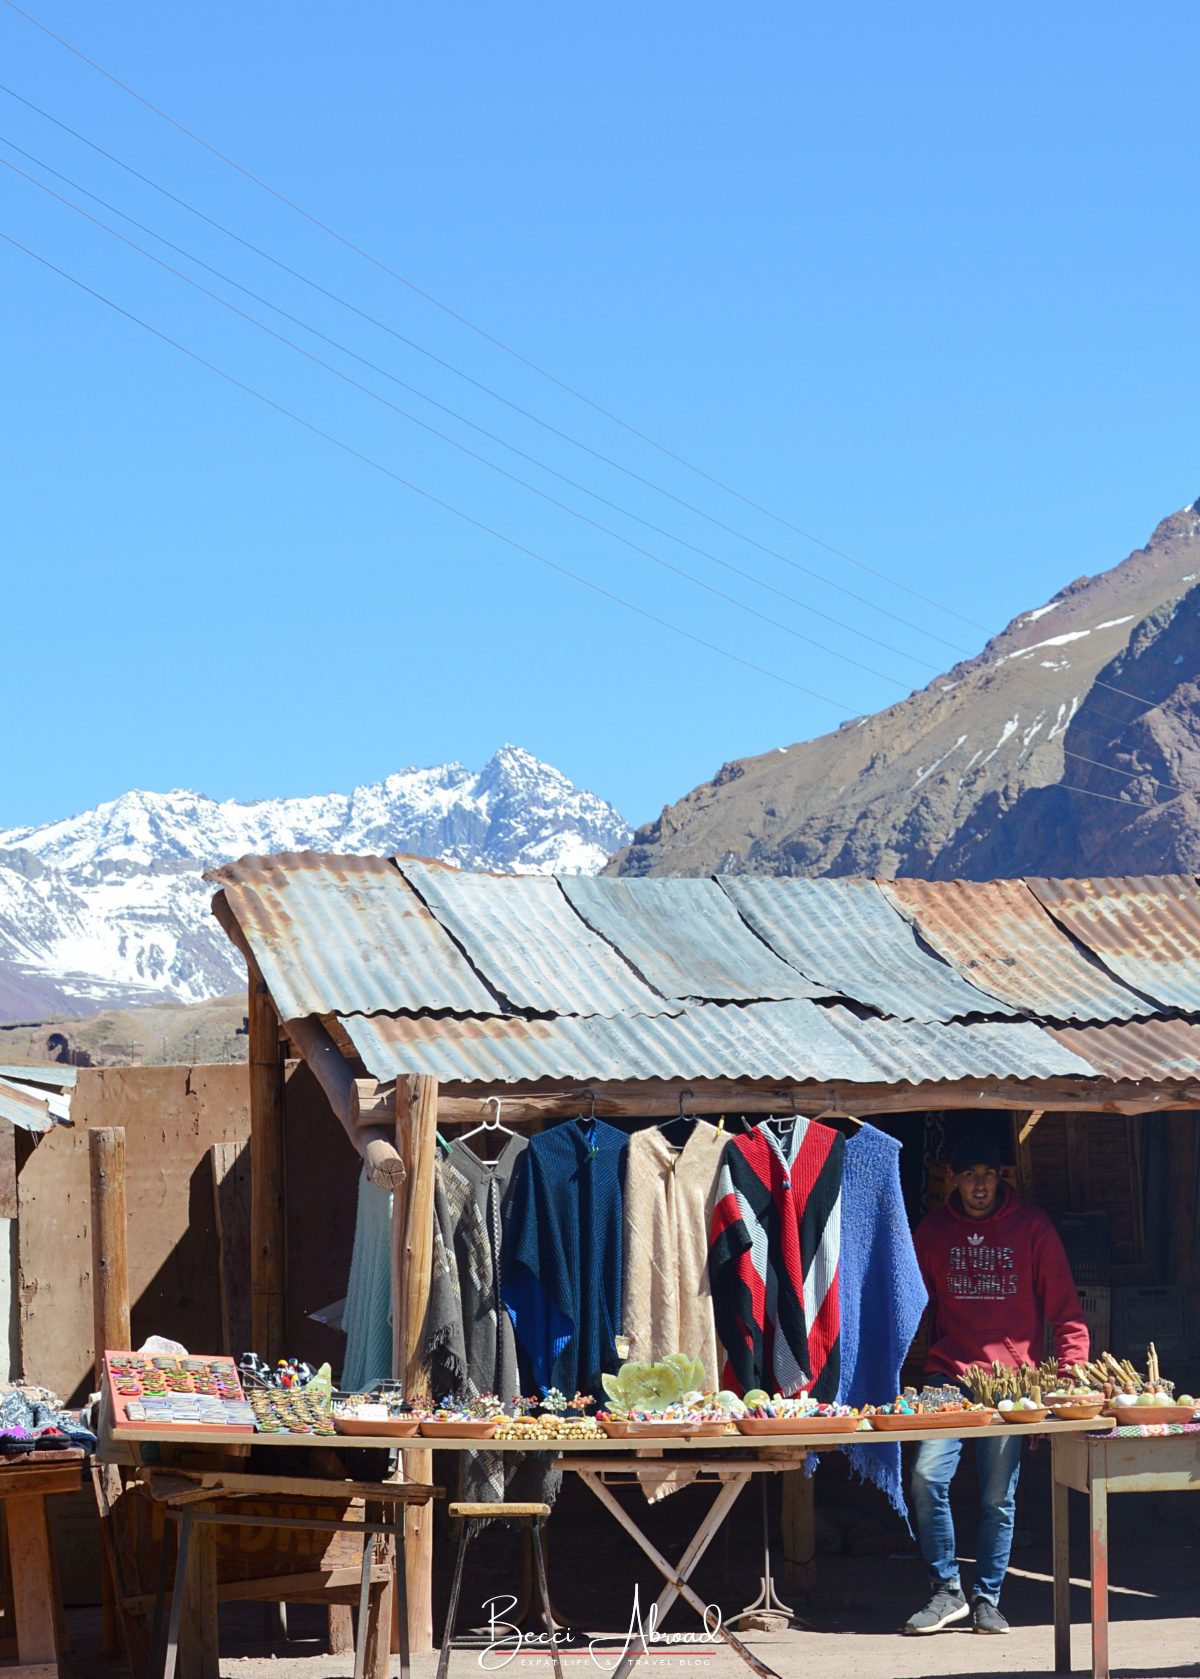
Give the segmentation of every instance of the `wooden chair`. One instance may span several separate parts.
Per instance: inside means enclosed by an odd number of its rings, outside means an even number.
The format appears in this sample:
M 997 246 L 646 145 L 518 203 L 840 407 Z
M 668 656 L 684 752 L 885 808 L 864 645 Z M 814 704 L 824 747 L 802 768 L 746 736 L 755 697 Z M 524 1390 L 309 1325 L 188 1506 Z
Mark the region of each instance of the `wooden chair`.
M 454 1502 L 449 1505 L 449 1516 L 462 1522 L 456 1557 L 447 1616 L 435 1679 L 447 1679 L 457 1617 L 467 1548 L 470 1541 L 472 1521 L 493 1519 L 510 1522 L 530 1531 L 535 1566 L 537 1591 L 555 1678 L 563 1678 L 548 1590 L 541 1534 L 543 1523 L 550 1513 L 550 1506 L 544 1503 Z

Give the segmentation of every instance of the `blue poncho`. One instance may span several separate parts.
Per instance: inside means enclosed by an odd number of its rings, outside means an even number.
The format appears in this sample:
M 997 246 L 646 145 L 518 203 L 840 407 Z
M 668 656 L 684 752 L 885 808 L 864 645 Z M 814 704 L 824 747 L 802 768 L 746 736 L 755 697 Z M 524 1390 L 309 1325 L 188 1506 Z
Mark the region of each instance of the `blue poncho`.
M 512 1187 L 502 1252 L 504 1304 L 513 1322 L 523 1368 L 540 1394 L 556 1387 L 569 1398 L 577 1391 L 601 1394 L 600 1373 L 616 1371 L 620 1363 L 614 1342 L 621 1329 L 622 1247 L 622 1181 L 626 1135 L 598 1120 L 566 1122 L 532 1138 L 518 1163 Z
M 900 1142 L 865 1123 L 846 1143 L 841 1205 L 842 1229 L 840 1268 L 841 1328 L 841 1380 L 838 1401 L 853 1406 L 885 1403 L 897 1395 L 901 1368 L 927 1302 L 903 1201 L 899 1175 Z M 845 1446 L 855 1470 L 883 1491 L 900 1515 L 907 1521 L 898 1443 Z

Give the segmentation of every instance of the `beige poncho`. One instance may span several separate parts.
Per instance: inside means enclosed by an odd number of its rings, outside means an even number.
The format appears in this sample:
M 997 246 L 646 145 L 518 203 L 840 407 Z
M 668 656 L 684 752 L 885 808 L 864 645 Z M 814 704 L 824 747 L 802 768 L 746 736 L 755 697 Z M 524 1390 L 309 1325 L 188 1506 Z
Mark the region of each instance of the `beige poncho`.
M 656 1127 L 632 1134 L 625 1159 L 623 1329 L 630 1342 L 630 1360 L 652 1361 L 680 1351 L 703 1361 L 707 1391 L 718 1389 L 721 1360 L 714 1323 L 707 1268 L 710 1223 L 720 1159 L 728 1137 L 706 1122 L 698 1122 L 683 1149 L 673 1147 Z

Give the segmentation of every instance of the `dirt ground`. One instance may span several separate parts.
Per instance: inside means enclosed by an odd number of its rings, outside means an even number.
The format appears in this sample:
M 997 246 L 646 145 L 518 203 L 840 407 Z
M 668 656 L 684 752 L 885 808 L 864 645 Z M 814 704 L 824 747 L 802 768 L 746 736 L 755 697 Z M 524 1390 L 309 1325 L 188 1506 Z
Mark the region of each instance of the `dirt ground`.
M 1013 1627 L 1009 1636 L 984 1638 L 958 1627 L 926 1639 L 899 1637 L 898 1628 L 927 1595 L 924 1569 L 902 1529 L 887 1523 L 880 1503 L 866 1505 L 872 1524 L 849 1542 L 879 1545 L 877 1555 L 819 1555 L 817 1588 L 787 1632 L 746 1634 L 748 1646 L 785 1679 L 935 1679 L 993 1675 L 1014 1679 L 1053 1672 L 1048 1488 L 1043 1464 L 1026 1463 L 1018 1516 L 1018 1535 L 1002 1606 Z M 1113 1672 L 1131 1679 L 1200 1678 L 1200 1500 L 1177 1494 L 1120 1498 L 1110 1501 L 1111 1653 Z M 613 1672 L 620 1640 L 590 1654 L 588 1628 L 625 1632 L 635 1580 L 645 1607 L 661 1582 L 616 1525 L 578 1501 L 582 1487 L 564 1499 L 550 1526 L 550 1589 L 558 1615 L 574 1633 L 563 1664 L 568 1679 Z M 323 1614 L 305 1606 L 288 1611 L 289 1641 L 280 1639 L 273 1612 L 260 1605 L 221 1612 L 222 1679 L 352 1679 L 353 1657 L 323 1654 Z M 715 1544 L 696 1575 L 701 1594 L 730 1618 L 758 1592 L 762 1556 L 756 1505 L 745 1505 Z M 486 1620 L 485 1599 L 518 1590 L 513 1535 L 494 1529 L 475 1542 L 464 1591 L 464 1621 L 474 1625 Z M 668 1674 L 674 1679 L 739 1679 L 749 1671 L 732 1652 L 705 1644 L 669 1648 L 639 1663 L 639 1675 Z M 1090 1671 L 1086 1513 L 1083 1500 L 1072 1495 L 1072 1576 L 1073 1666 Z M 708 1494 L 689 1488 L 645 1515 L 650 1534 L 666 1554 L 679 1556 Z M 450 1677 L 500 1671 L 511 1676 L 551 1672 L 546 1656 L 529 1647 L 514 1655 L 511 1641 L 489 1658 L 477 1650 L 455 1651 Z M 71 1614 L 76 1679 L 121 1679 L 125 1664 L 97 1656 L 99 1626 L 96 1611 Z M 824 1543 L 848 1543 L 847 1517 L 862 1516 L 865 1494 L 832 1480 L 819 1490 Z M 964 1577 L 969 1582 L 974 1512 L 969 1485 L 956 1498 Z M 441 1627 L 452 1552 L 439 1543 L 435 1576 L 435 1621 Z M 665 1631 L 698 1635 L 699 1624 L 687 1609 L 675 1610 Z M 437 1655 L 413 1660 L 414 1679 L 433 1679 Z M 787 1566 L 778 1559 L 774 1573 L 781 1596 L 788 1597 Z

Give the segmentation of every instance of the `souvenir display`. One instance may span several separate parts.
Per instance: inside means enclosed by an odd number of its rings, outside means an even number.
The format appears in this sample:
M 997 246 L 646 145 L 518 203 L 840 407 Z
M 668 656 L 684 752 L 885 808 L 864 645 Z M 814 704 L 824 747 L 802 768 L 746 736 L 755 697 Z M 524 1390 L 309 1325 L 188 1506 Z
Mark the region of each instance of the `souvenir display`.
M 105 1364 L 113 1427 L 217 1428 L 242 1433 L 253 1432 L 256 1416 L 246 1400 L 233 1360 L 223 1357 L 180 1357 L 105 1350 Z
M 304 1394 L 266 1388 L 251 1389 L 249 1397 L 257 1431 L 263 1433 L 288 1433 L 330 1436 L 336 1432 L 334 1419 L 329 1406 L 316 1397 Z

